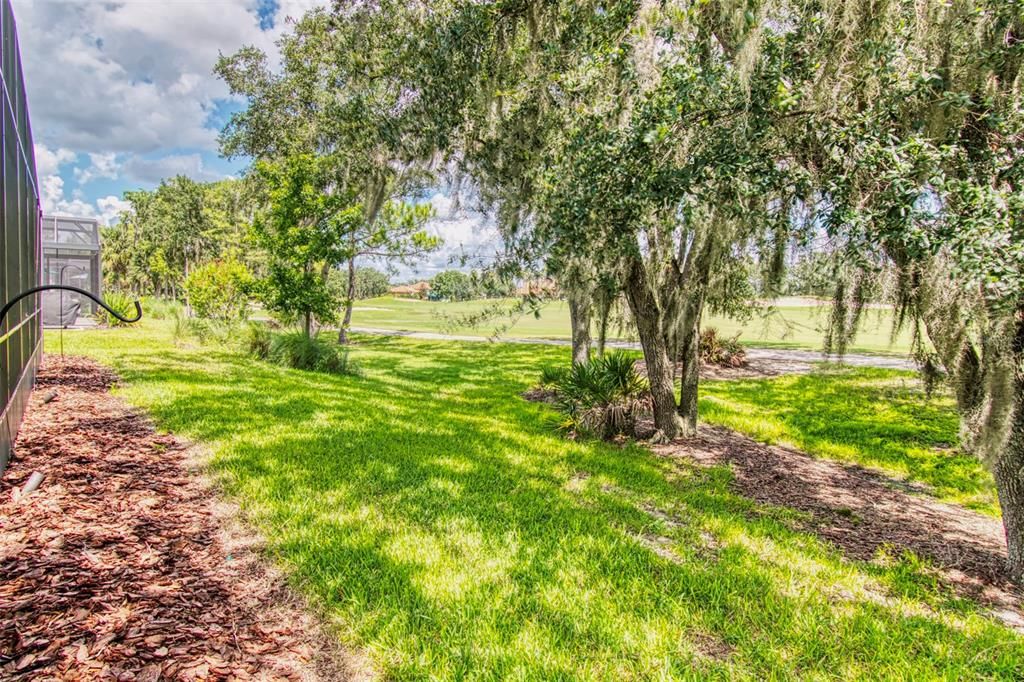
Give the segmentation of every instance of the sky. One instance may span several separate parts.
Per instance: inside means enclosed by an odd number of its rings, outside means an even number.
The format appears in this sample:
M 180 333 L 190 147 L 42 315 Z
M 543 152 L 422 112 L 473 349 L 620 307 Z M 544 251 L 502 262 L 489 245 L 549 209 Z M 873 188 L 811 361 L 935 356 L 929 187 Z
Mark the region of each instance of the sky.
M 217 134 L 231 113 L 244 106 L 211 71 L 220 53 L 230 54 L 244 45 L 254 45 L 274 55 L 276 39 L 288 28 L 288 19 L 326 2 L 302 0 L 13 0 L 29 103 L 43 212 L 95 217 L 108 224 L 126 207 L 123 191 L 156 186 L 162 178 L 183 174 L 203 182 L 239 175 L 247 164 L 247 159 L 225 160 L 218 153 Z M 398 276 L 429 275 L 452 265 L 457 254 L 494 252 L 495 233 L 480 214 L 452 210 L 452 201 L 440 191 L 431 200 L 438 217 L 429 228 L 444 239 L 446 247 L 414 270 L 399 268 Z

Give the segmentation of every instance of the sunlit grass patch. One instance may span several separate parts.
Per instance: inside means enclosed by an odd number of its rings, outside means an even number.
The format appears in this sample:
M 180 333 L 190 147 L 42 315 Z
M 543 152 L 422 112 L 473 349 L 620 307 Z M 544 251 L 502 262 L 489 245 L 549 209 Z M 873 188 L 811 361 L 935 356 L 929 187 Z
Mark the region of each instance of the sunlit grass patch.
M 978 459 L 957 449 L 958 420 L 952 398 L 940 394 L 927 399 L 914 373 L 864 368 L 760 380 L 707 382 L 702 386 L 701 415 L 705 421 L 731 428 L 762 442 L 792 446 L 817 456 L 851 462 L 875 468 L 919 484 L 938 497 L 993 515 L 999 515 L 993 479 Z

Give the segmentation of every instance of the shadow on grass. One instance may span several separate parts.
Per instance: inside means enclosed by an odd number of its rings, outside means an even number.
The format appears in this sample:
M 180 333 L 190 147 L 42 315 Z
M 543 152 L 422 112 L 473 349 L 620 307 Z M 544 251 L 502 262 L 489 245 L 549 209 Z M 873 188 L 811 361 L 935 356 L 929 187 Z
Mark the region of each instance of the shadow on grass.
M 862 369 L 838 373 L 821 373 L 772 379 L 705 383 L 700 409 L 703 420 L 722 425 L 769 443 L 792 445 L 813 455 L 877 467 L 925 486 L 933 495 L 993 515 L 999 515 L 993 480 L 978 459 L 956 450 L 958 419 L 950 399 L 939 396 L 928 402 L 911 374 L 888 370 Z
M 228 352 L 173 349 L 163 342 L 140 347 L 117 360 L 128 398 L 149 410 L 160 425 L 213 445 L 212 468 L 268 539 L 271 550 L 336 622 L 343 637 L 370 649 L 387 676 L 402 679 L 444 678 L 607 679 L 666 677 L 750 677 L 866 673 L 1011 675 L 1019 672 L 1024 648 L 1012 633 L 974 614 L 972 606 L 920 589 L 911 596 L 945 610 L 943 618 L 907 614 L 900 606 L 830 592 L 832 583 L 847 585 L 854 595 L 867 582 L 896 585 L 897 571 L 857 569 L 809 536 L 790 529 L 785 516 L 757 515 L 752 501 L 728 493 L 725 469 L 704 472 L 666 463 L 641 448 L 565 441 L 545 425 L 544 409 L 517 396 L 534 381 L 541 365 L 568 361 L 567 349 L 479 343 L 460 344 L 363 337 L 353 352 L 365 370 L 362 377 L 333 377 L 271 367 Z M 716 536 L 714 553 L 695 552 L 692 540 L 706 533 Z M 109 361 L 125 350 L 112 341 L 97 354 Z M 651 552 L 650 537 L 664 538 L 665 553 Z M 969 628 L 945 621 L 967 618 Z

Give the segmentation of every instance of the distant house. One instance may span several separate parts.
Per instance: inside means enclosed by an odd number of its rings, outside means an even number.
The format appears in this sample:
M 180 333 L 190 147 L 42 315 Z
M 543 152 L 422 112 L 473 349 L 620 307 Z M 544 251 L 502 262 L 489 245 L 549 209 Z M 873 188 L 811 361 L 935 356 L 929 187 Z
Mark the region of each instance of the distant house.
M 394 296 L 410 298 L 414 298 L 425 299 L 430 289 L 430 284 L 424 280 L 413 284 L 403 285 L 398 285 L 390 288 L 389 293 Z
M 556 281 L 550 278 L 539 278 L 532 280 L 528 280 L 522 283 L 516 290 L 516 296 L 526 296 L 530 295 L 537 296 L 557 296 L 561 293 Z

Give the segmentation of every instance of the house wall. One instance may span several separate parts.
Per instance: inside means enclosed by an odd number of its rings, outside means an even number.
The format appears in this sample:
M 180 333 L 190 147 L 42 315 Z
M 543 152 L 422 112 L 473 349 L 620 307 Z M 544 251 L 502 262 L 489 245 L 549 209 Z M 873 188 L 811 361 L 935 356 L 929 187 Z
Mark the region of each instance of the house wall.
M 5 303 L 21 292 L 39 283 L 40 241 L 40 209 L 33 146 L 14 17 L 10 0 L 0 0 L 0 33 L 2 40 L 0 51 L 0 75 L 3 87 L 0 93 L 0 146 L 2 150 L 0 220 L 0 303 Z M 42 347 L 40 295 L 21 300 L 0 323 L 0 473 L 5 469 L 35 378 Z

